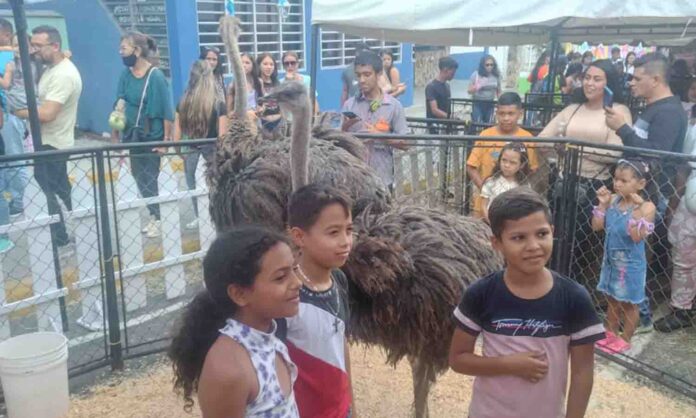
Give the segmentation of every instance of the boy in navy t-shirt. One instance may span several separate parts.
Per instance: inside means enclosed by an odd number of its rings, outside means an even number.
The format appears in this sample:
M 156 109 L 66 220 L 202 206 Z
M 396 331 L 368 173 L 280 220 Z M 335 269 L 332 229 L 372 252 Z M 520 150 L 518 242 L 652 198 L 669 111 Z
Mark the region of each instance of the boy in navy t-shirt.
M 592 389 L 594 362 L 594 342 L 604 338 L 604 328 L 596 313 L 588 293 L 582 286 L 546 268 L 553 247 L 553 230 L 549 208 L 543 198 L 529 188 L 521 187 L 503 193 L 494 199 L 489 210 L 493 246 L 502 253 L 506 261 L 506 269 L 482 278 L 468 288 L 454 314 L 456 325 L 450 350 L 450 365 L 455 372 L 476 376 L 469 413 L 470 418 L 507 418 L 518 417 L 557 418 L 563 416 L 570 418 L 584 416 Z M 479 335 L 483 335 L 483 355 L 474 354 L 475 341 Z M 571 373 L 569 395 L 564 416 L 569 358 Z

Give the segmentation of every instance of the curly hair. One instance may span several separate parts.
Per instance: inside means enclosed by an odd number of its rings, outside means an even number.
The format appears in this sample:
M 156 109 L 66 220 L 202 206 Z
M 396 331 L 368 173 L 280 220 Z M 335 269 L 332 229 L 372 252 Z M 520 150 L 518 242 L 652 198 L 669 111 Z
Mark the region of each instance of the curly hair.
M 286 238 L 280 234 L 261 227 L 253 226 L 245 226 L 221 233 L 211 245 L 203 261 L 203 268 L 205 289 L 196 295 L 179 320 L 167 355 L 171 359 L 174 373 L 174 390 L 183 396 L 185 401 L 184 410 L 190 412 L 194 403 L 191 395 L 197 390 L 200 376 L 206 356 L 219 334 L 218 330 L 224 326 L 226 320 L 235 314 L 238 307 L 228 296 L 227 287 L 233 284 L 247 288 L 252 286 L 261 268 L 261 261 L 264 254 L 279 243 L 288 243 Z
M 521 185 L 527 183 L 530 173 L 529 158 L 527 148 L 523 143 L 517 142 L 509 142 L 503 146 L 501 150 L 493 172 L 486 180 L 499 177 L 502 175 L 501 164 L 501 160 L 504 152 L 508 150 L 514 151 L 520 154 L 520 168 L 515 175 L 515 180 Z

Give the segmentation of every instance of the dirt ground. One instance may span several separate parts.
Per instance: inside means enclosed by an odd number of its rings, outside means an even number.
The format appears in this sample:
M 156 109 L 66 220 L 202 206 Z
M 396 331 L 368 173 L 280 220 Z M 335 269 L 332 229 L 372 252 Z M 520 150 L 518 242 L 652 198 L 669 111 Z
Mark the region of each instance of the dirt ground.
M 128 373 L 90 389 L 88 393 L 73 397 L 69 418 L 124 418 L 128 417 L 151 418 L 186 418 L 201 417 L 196 405 L 192 414 L 182 411 L 183 402 L 171 391 L 171 369 L 163 360 L 145 369 Z M 587 416 L 588 418 L 639 417 L 696 417 L 696 404 L 686 399 L 654 387 L 650 387 L 636 383 L 634 379 L 624 376 L 621 369 L 614 365 L 598 364 L 594 389 Z M 358 412 L 360 417 L 406 417 L 410 415 L 412 398 L 410 369 L 404 361 L 394 369 L 384 364 L 384 357 L 379 349 L 353 345 L 351 349 L 353 375 Z M 431 416 L 437 418 L 461 417 L 466 415 L 473 379 L 449 372 L 440 378 L 430 397 Z

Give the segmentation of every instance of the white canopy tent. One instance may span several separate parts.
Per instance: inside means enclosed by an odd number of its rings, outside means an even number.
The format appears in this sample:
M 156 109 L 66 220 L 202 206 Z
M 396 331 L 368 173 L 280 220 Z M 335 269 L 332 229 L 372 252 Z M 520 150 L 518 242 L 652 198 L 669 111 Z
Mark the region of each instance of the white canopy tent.
M 696 36 L 696 0 L 661 1 L 657 0 L 569 0 L 559 1 L 537 0 L 490 0 L 486 1 L 444 0 L 427 1 L 417 0 L 313 0 L 312 23 L 327 29 L 373 38 L 430 45 L 492 46 L 505 45 L 541 44 L 549 41 L 552 35 L 560 42 L 630 42 L 636 40 L 676 39 Z
M 315 91 L 319 29 L 335 30 L 349 34 L 385 40 L 430 45 L 485 46 L 540 44 L 552 41 L 552 57 L 557 53 L 559 42 L 585 42 L 621 43 L 638 42 L 658 44 L 661 39 L 667 44 L 688 43 L 688 39 L 696 38 L 696 0 L 565 0 L 561 1 L 537 0 L 313 0 L 312 17 L 313 30 L 312 41 L 312 91 Z

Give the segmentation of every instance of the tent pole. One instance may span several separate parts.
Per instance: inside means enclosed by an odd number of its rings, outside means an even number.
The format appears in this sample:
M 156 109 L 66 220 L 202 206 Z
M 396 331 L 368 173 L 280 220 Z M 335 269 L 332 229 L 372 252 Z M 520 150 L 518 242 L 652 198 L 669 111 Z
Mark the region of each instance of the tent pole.
M 310 95 L 311 98 L 316 98 L 317 77 L 318 71 L 318 51 L 319 25 L 314 24 L 312 25 L 311 46 L 311 67 L 310 72 L 311 72 Z M 311 100 L 313 109 L 313 114 L 317 113 L 316 112 L 316 108 L 317 100 Z
M 556 64 L 560 47 L 558 40 L 558 35 L 556 30 L 552 30 L 551 35 L 551 49 L 548 75 L 550 83 L 549 87 L 549 92 L 553 94 L 555 89 L 556 68 Z

